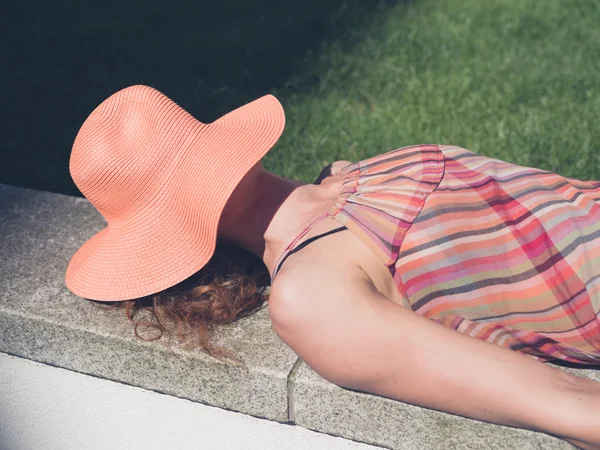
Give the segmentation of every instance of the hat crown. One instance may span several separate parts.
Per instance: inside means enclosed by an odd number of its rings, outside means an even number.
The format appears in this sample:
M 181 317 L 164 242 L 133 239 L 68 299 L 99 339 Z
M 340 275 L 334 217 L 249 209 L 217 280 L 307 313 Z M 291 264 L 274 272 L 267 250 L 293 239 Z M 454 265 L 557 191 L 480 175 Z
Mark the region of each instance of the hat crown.
M 136 85 L 121 90 L 109 97 L 96 108 L 85 121 L 75 139 L 70 160 L 70 173 L 77 187 L 113 227 L 131 218 L 143 210 L 168 181 L 187 145 L 206 125 L 198 121 L 162 93 L 148 86 Z
M 65 274 L 65 283 L 74 294 L 90 299 L 111 301 L 133 299 L 159 292 L 180 282 L 195 273 L 209 261 L 215 251 L 220 217 L 230 195 L 243 177 L 269 150 L 278 140 L 285 125 L 285 116 L 282 105 L 273 95 L 266 95 L 239 107 L 208 124 L 200 122 L 160 92 L 147 86 L 137 85 L 121 90 L 104 101 L 87 118 L 76 137 L 70 159 L 70 172 L 77 186 L 109 223 L 85 242 L 71 258 Z

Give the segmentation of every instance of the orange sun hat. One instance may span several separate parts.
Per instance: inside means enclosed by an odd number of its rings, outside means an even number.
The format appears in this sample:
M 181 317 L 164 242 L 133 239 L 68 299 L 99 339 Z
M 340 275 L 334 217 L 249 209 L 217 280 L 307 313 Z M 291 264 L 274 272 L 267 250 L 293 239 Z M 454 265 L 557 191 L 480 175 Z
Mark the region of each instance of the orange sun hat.
M 122 301 L 153 294 L 173 286 L 189 277 L 206 265 L 214 253 L 220 216 L 233 190 L 246 174 L 277 142 L 285 126 L 285 115 L 281 103 L 272 95 L 268 94 L 235 109 L 211 123 L 202 123 L 162 93 L 148 86 L 136 85 L 118 91 L 100 104 L 84 122 L 75 139 L 70 159 L 70 173 L 77 187 L 109 224 L 83 244 L 72 257 L 66 270 L 65 281 L 69 291 L 84 298 L 103 301 Z

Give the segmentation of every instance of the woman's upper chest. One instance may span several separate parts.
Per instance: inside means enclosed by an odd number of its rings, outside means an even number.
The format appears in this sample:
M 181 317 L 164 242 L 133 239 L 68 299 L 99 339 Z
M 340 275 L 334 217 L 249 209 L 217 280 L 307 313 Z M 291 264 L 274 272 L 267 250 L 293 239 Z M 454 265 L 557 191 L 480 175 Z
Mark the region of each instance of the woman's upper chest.
M 395 302 L 402 303 L 402 299 L 388 268 L 383 264 L 381 259 L 359 238 L 347 229 L 341 229 L 342 223 L 330 215 L 320 220 L 294 244 L 293 248 L 285 257 L 285 263 L 281 268 L 303 279 L 308 268 L 314 274 L 314 268 L 321 265 L 325 267 L 335 267 L 338 273 L 348 274 L 348 283 L 361 283 L 366 281 L 387 298 Z M 344 179 L 340 173 L 341 169 L 353 163 L 349 161 L 339 160 L 324 168 L 314 183 L 325 186 L 333 184 L 336 189 Z M 312 276 L 311 283 L 327 283 L 325 279 L 316 279 Z
M 335 266 L 338 273 L 348 273 L 348 282 L 352 283 L 357 276 L 360 284 L 366 281 L 387 298 L 400 304 L 406 305 L 405 293 L 400 293 L 395 281 L 396 265 L 402 241 L 408 229 L 423 207 L 426 198 L 440 182 L 444 172 L 444 156 L 437 145 L 418 145 L 397 149 L 353 163 L 349 161 L 337 161 L 324 168 L 315 183 L 325 186 L 330 192 L 331 203 L 286 249 L 275 268 L 275 276 L 283 261 L 286 272 L 302 277 L 303 267 L 314 274 L 314 267 L 325 264 L 329 267 Z M 332 232 L 342 225 L 347 229 Z

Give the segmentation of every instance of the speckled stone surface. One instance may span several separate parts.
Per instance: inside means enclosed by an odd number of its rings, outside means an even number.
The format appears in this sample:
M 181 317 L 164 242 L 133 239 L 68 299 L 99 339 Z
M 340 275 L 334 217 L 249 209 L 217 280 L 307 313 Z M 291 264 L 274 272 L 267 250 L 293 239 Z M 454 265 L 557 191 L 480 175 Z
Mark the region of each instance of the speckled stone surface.
M 492 424 L 404 403 L 383 397 L 342 388 L 325 380 L 301 361 L 290 380 L 294 419 L 296 424 L 314 430 L 388 448 L 407 450 L 428 450 L 449 449 L 470 450 L 491 449 L 495 450 L 572 449 L 577 448 L 567 442 L 543 433 Z M 599 381 L 600 370 L 566 368 L 567 372 Z
M 144 342 L 134 335 L 133 326 L 121 311 L 108 311 L 95 308 L 86 300 L 71 293 L 64 284 L 64 275 L 69 259 L 80 245 L 105 226 L 106 222 L 86 199 L 4 185 L 0 184 L 0 311 L 0 351 L 56 366 L 228 409 L 283 422 L 288 421 L 287 378 L 297 357 L 278 337 L 272 329 L 266 305 L 258 312 L 221 331 L 216 343 L 230 349 L 246 363 L 246 368 L 220 362 L 200 352 L 187 351 L 176 346 L 172 351 L 161 341 Z

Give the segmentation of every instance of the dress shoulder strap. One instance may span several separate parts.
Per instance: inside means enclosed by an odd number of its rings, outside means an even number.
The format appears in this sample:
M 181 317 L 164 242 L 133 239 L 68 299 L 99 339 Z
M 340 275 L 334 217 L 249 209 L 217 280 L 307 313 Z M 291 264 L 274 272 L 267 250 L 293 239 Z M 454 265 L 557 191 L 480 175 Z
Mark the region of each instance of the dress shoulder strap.
M 292 254 L 300 250 L 312 242 L 320 238 L 336 232 L 348 229 L 344 226 L 342 226 L 337 228 L 312 237 L 303 242 L 293 249 L 286 254 L 276 267 L 273 274 L 271 282 L 280 269 L 284 261 Z

